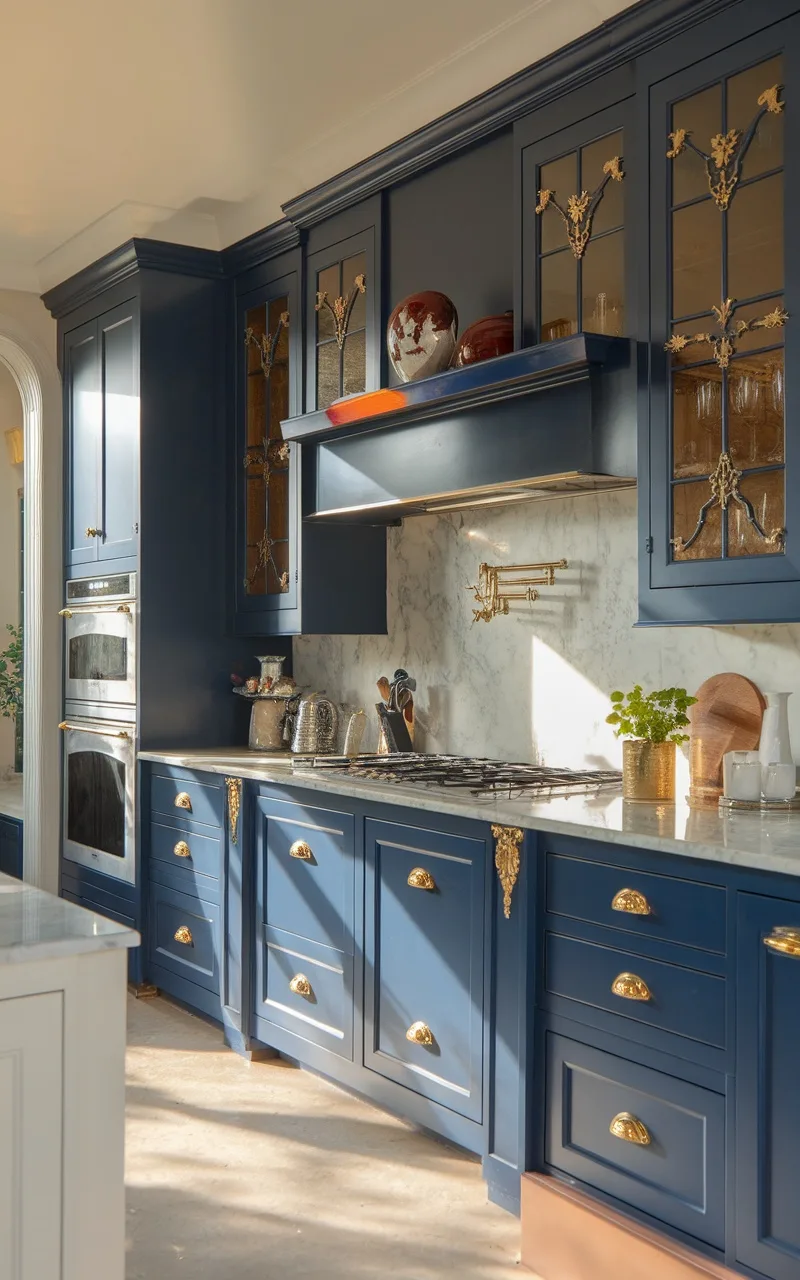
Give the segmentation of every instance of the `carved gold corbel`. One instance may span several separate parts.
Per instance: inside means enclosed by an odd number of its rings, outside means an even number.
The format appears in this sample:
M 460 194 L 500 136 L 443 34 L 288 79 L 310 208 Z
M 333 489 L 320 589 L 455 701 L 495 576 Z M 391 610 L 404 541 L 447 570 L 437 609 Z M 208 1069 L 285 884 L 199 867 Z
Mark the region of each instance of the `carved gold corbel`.
M 238 778 L 226 777 L 225 782 L 227 795 L 229 832 L 232 844 L 236 845 L 238 841 L 238 827 L 241 804 L 242 790 L 242 781 Z
M 520 846 L 524 837 L 522 829 L 515 827 L 507 827 L 493 824 L 491 829 L 495 840 L 495 865 L 503 892 L 503 905 L 505 918 L 510 918 L 511 910 L 512 893 L 518 878 L 520 866 Z

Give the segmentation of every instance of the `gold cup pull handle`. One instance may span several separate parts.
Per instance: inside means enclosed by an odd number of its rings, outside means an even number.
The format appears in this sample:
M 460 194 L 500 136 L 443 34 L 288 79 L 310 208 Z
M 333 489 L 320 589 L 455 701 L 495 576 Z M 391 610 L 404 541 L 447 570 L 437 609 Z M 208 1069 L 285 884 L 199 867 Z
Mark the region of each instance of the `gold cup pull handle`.
M 611 986 L 612 993 L 619 997 L 631 1000 L 644 1002 L 652 1000 L 652 994 L 645 981 L 633 973 L 623 972 L 616 977 Z
M 417 867 L 412 869 L 407 878 L 407 882 L 408 886 L 419 889 L 430 891 L 435 891 L 437 887 L 433 876 L 425 869 L 421 867 Z
M 179 943 L 185 945 L 192 945 L 193 941 L 192 934 L 188 926 L 180 925 L 174 934 L 174 940 Z
M 302 840 L 297 840 L 290 846 L 289 853 L 290 857 L 301 860 L 308 861 L 313 861 L 313 851 L 308 843 Z
M 304 974 L 296 974 L 291 980 L 289 984 L 290 990 L 294 993 L 306 997 L 312 996 L 312 987 L 310 982 Z
M 175 844 L 173 851 L 174 855 L 181 858 L 189 858 L 191 855 L 189 845 L 184 841 L 180 841 Z
M 644 916 L 652 915 L 653 911 L 645 896 L 635 889 L 623 888 L 614 895 L 610 908 L 615 911 Z
M 413 1043 L 429 1046 L 433 1044 L 434 1039 L 431 1031 L 428 1025 L 422 1021 L 413 1022 L 406 1032 L 406 1039 Z
M 129 605 L 125 604 L 121 604 L 117 606 L 116 612 L 122 614 L 126 615 L 131 616 L 131 610 Z
M 609 1127 L 609 1132 L 615 1137 L 630 1143 L 643 1146 L 650 1145 L 652 1140 L 649 1131 L 642 1121 L 629 1112 L 620 1112 L 612 1120 Z
M 64 608 L 59 611 L 59 616 L 66 619 L 69 619 L 73 617 L 73 611 L 68 608 Z
M 793 957 L 800 957 L 800 927 L 778 926 L 773 929 L 772 933 L 763 939 L 764 945 L 772 950 L 781 954 Z
M 192 811 L 192 803 L 189 794 L 185 792 L 179 792 L 175 797 L 174 802 L 174 806 L 188 811 Z

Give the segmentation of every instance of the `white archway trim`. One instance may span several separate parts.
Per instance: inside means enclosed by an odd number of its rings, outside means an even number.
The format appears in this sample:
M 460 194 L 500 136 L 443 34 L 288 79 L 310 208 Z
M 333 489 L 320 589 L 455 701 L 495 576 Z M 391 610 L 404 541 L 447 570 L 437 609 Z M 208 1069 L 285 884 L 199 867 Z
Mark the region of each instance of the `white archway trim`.
M 62 576 L 61 383 L 55 362 L 14 318 L 0 313 L 0 358 L 13 375 L 22 400 L 24 429 L 24 694 L 23 844 L 25 880 L 58 893 L 60 822 L 60 745 L 58 727 L 61 705 L 61 636 L 58 615 L 63 587 Z

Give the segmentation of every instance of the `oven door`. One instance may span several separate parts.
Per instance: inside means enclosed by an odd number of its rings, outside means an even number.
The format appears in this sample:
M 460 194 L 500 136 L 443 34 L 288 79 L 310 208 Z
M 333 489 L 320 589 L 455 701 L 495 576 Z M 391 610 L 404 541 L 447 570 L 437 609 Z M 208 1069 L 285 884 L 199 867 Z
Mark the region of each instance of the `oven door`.
M 64 733 L 63 857 L 117 879 L 135 883 L 134 795 L 135 779 L 135 753 L 134 730 L 130 725 L 86 721 L 81 723 L 63 722 L 60 726 Z
M 135 601 L 104 607 L 75 608 L 62 610 L 65 621 L 65 700 L 131 706 L 136 703 L 136 624 Z

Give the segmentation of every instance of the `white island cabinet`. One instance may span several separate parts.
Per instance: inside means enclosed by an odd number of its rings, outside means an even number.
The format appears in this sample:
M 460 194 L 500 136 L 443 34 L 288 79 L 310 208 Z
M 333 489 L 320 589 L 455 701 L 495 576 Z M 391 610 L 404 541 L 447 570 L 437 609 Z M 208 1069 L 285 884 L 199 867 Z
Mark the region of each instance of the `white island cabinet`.
M 9 1280 L 123 1280 L 125 1268 L 124 1151 L 124 1071 L 127 963 L 126 949 L 139 943 L 137 933 L 0 873 L 0 1278 Z

